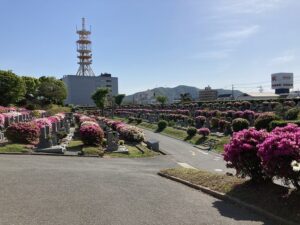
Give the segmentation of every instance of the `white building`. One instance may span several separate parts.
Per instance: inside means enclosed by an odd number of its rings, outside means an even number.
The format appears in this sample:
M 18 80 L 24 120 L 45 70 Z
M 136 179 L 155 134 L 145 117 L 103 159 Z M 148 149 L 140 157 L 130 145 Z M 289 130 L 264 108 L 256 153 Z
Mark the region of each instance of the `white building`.
M 93 106 L 95 105 L 92 99 L 91 100 L 91 95 L 95 92 L 97 88 L 107 88 L 111 90 L 109 96 L 114 96 L 118 95 L 118 77 L 112 77 L 111 74 L 104 73 L 99 76 L 87 76 L 69 75 L 65 75 L 61 80 L 66 84 L 68 93 L 67 98 L 65 101 L 65 104 L 70 104 L 84 106 Z

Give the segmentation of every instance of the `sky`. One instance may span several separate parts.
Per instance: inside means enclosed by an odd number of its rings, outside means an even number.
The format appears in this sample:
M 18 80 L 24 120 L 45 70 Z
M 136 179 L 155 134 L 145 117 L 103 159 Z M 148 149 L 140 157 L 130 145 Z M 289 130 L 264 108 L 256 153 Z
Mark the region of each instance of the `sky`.
M 38 77 L 45 75 L 55 76 L 59 78 L 67 74 L 76 74 L 78 67 L 76 55 L 76 27 L 81 27 L 81 18 L 85 17 L 88 26 L 92 28 L 93 69 L 96 74 L 107 72 L 119 78 L 119 92 L 129 94 L 157 87 L 174 87 L 178 85 L 187 85 L 203 88 L 208 85 L 214 88 L 223 88 L 230 89 L 233 83 L 236 89 L 248 92 L 258 91 L 258 86 L 262 86 L 265 92 L 270 92 L 271 74 L 278 72 L 294 72 L 294 90 L 300 89 L 300 25 L 300 0 L 83 0 L 53 0 L 49 1 L 41 0 L 0 0 L 0 25 L 1 29 L 0 42 L 0 69 L 5 70 L 9 69 L 19 75 L 27 75 Z

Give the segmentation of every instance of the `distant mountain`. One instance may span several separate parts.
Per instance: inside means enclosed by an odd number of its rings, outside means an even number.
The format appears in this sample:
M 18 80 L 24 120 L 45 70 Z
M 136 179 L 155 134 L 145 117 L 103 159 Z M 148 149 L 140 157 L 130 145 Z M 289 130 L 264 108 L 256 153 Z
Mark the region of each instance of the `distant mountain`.
M 149 90 L 144 91 L 142 92 L 138 92 L 134 94 L 126 96 L 124 99 L 124 104 L 126 104 L 134 102 L 140 104 L 146 103 L 147 104 L 155 101 L 155 96 L 164 95 L 162 96 L 167 96 L 167 97 L 170 103 L 177 99 L 180 99 L 180 94 L 187 93 L 189 93 L 194 100 L 197 100 L 199 97 L 199 93 L 200 89 L 195 87 L 182 85 L 173 88 L 165 87 L 160 87 Z M 218 91 L 218 95 L 227 94 L 231 94 L 232 92 L 231 90 L 219 89 L 215 89 Z M 239 96 L 243 92 L 236 90 L 235 89 L 234 94 L 235 96 Z

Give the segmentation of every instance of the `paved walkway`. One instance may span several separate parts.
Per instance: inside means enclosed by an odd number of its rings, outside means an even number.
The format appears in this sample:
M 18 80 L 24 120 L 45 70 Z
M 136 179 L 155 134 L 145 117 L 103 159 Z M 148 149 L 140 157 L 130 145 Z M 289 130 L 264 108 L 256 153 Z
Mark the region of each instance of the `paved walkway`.
M 163 167 L 174 167 L 175 163 L 163 156 L 141 159 L 110 159 L 43 156 L 16 156 L 0 155 L 0 225 L 140 225 L 252 225 L 273 224 L 263 218 L 246 210 L 215 198 L 176 182 L 157 176 L 157 171 Z
M 226 164 L 221 155 L 211 151 L 204 151 L 199 149 L 188 143 L 157 133 L 151 132 L 153 131 L 144 130 L 147 139 L 155 139 L 159 141 L 160 147 L 162 150 L 168 154 L 168 157 L 177 163 L 181 166 L 186 167 L 192 167 L 202 169 L 209 171 L 224 173 L 229 172 L 234 173 L 234 170 L 226 168 Z

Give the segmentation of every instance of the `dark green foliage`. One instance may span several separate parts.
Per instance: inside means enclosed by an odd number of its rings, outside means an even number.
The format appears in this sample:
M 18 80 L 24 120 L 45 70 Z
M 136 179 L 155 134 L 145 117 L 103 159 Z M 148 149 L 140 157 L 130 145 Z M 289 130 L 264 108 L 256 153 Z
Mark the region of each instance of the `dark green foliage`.
M 263 113 L 255 120 L 254 125 L 257 130 L 264 129 L 269 129 L 269 124 L 274 120 L 278 120 L 278 118 L 275 114 L 271 112 L 266 112 L 268 113 Z
M 296 108 L 292 108 L 288 110 L 285 114 L 285 119 L 290 120 L 296 120 L 298 117 L 299 112 L 300 112 L 299 108 L 295 107 Z
M 158 123 L 158 131 L 162 131 L 163 130 L 167 127 L 168 123 L 168 122 L 164 120 L 160 120 Z
M 281 120 L 273 120 L 275 121 L 271 121 L 269 125 L 269 129 L 272 130 L 276 128 L 277 127 L 283 127 L 287 125 L 288 123 L 287 121 Z
M 107 96 L 109 92 L 109 89 L 105 88 L 98 88 L 93 94 L 91 97 L 93 100 L 96 106 L 102 110 L 102 116 L 103 114 L 103 113 L 105 106 L 107 102 Z
M 248 120 L 241 118 L 237 118 L 233 120 L 232 123 L 232 128 L 234 132 L 236 132 L 240 131 L 244 129 L 248 129 L 249 128 L 249 124 Z
M 211 126 L 211 128 L 215 129 L 218 128 L 219 124 L 219 119 L 215 117 L 212 117 L 210 122 Z
M 63 81 L 59 80 L 54 77 L 46 77 L 44 76 L 39 78 L 39 80 L 38 97 L 43 100 L 43 104 L 63 104 L 63 101 L 66 99 L 67 95 L 67 90 L 65 85 Z
M 114 97 L 115 103 L 116 104 L 119 106 L 121 105 L 123 100 L 125 96 L 125 94 L 120 94 Z
M 136 118 L 137 125 L 138 123 L 139 125 L 142 121 L 142 119 L 140 118 Z
M 190 127 L 187 129 L 187 133 L 189 137 L 192 137 L 196 135 L 197 131 L 198 130 L 194 127 Z
M 167 101 L 167 97 L 165 96 L 157 96 L 156 98 L 157 102 L 158 102 L 162 105 L 164 105 Z
M 129 117 L 128 119 L 128 123 L 131 123 L 135 121 L 135 118 L 133 117 Z
M 4 71 L 0 70 L 0 105 L 6 106 L 10 104 L 14 104 L 19 101 L 24 97 L 26 91 L 24 81 L 19 77 L 17 75 L 10 71 Z

